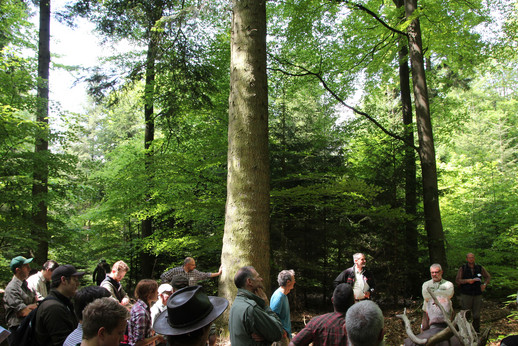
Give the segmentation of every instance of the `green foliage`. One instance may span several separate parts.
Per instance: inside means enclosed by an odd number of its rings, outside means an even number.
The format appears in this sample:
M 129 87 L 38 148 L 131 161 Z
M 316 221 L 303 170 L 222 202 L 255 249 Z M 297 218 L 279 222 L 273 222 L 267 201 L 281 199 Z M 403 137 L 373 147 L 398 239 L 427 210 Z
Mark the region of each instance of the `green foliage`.
M 486 73 L 467 90 L 457 90 L 447 97 L 457 98 L 463 100 L 462 107 L 456 110 L 466 116 L 459 130 L 453 131 L 448 142 L 438 148 L 439 168 L 441 172 L 441 205 L 443 213 L 443 222 L 448 238 L 448 250 L 451 263 L 462 263 L 464 255 L 468 252 L 475 252 L 478 261 L 488 267 L 493 278 L 489 293 L 501 297 L 509 294 L 518 289 L 516 285 L 510 278 L 516 275 L 518 264 L 516 260 L 517 215 L 516 206 L 518 204 L 517 191 L 518 186 L 516 165 L 517 151 L 516 131 L 517 121 L 516 112 L 517 108 L 515 81 L 505 68 L 494 74 L 492 64 Z M 501 84 L 501 76 L 511 77 L 506 82 Z M 505 88 L 499 87 L 505 84 Z

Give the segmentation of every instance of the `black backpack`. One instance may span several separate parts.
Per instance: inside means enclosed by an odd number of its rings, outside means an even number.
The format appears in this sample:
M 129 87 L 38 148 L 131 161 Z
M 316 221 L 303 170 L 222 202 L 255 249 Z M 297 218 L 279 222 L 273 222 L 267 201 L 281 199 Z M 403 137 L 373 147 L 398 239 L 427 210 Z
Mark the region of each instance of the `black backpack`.
M 36 334 L 36 317 L 37 311 L 39 307 L 44 301 L 49 300 L 57 300 L 54 296 L 49 296 L 39 303 L 38 307 L 30 312 L 22 321 L 16 330 L 10 335 L 9 344 L 11 346 L 40 346 L 37 339 Z

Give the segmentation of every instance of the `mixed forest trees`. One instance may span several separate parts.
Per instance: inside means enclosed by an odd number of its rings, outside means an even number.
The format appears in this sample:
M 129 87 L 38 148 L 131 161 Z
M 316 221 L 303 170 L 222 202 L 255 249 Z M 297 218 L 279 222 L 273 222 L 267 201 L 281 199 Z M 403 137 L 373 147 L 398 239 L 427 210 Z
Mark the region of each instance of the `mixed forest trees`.
M 126 260 L 131 266 L 127 287 L 144 275 L 154 277 L 167 268 L 178 265 L 185 256 L 194 256 L 202 269 L 217 270 L 221 261 L 225 265 L 219 291 L 231 300 L 234 293 L 233 276 L 237 267 L 252 263 L 265 278 L 281 269 L 292 268 L 298 272 L 297 305 L 321 306 L 328 299 L 332 277 L 351 264 L 351 254 L 363 250 L 380 283 L 379 294 L 395 300 L 414 291 L 406 287 L 426 276 L 426 264 L 446 256 L 452 268 L 461 262 L 466 251 L 474 251 L 503 284 L 491 286 L 500 295 L 517 289 L 507 278 L 516 274 L 516 155 L 517 101 L 516 54 L 511 48 L 515 19 L 506 24 L 510 44 L 491 45 L 479 33 L 477 26 L 490 20 L 482 3 L 425 1 L 407 19 L 402 2 L 350 1 L 253 2 L 235 1 L 233 26 L 227 2 L 157 1 L 74 2 L 76 10 L 95 23 L 107 41 L 131 40 L 133 49 L 102 61 L 100 68 L 116 63 L 115 73 L 101 71 L 90 80 L 98 82 L 92 105 L 82 114 L 64 114 L 67 134 L 60 141 L 48 136 L 49 144 L 68 157 L 52 154 L 49 163 L 48 239 L 50 257 L 91 270 L 99 259 Z M 19 58 L 18 52 L 37 40 L 17 33 L 26 22 L 27 11 L 18 1 L 1 2 L 0 53 L 0 146 L 2 161 L 0 168 L 0 244 L 4 261 L 28 249 L 32 229 L 32 166 L 36 136 L 35 110 L 36 68 L 34 60 Z M 408 70 L 408 30 L 415 19 L 421 22 L 422 54 L 426 77 L 416 95 L 428 92 L 430 120 L 433 124 L 438 178 L 437 191 L 440 198 L 445 250 L 429 252 L 423 196 L 423 171 L 416 170 L 415 124 L 412 120 L 411 87 Z M 387 132 L 343 107 L 348 102 L 375 119 Z M 206 287 L 217 294 L 216 280 Z

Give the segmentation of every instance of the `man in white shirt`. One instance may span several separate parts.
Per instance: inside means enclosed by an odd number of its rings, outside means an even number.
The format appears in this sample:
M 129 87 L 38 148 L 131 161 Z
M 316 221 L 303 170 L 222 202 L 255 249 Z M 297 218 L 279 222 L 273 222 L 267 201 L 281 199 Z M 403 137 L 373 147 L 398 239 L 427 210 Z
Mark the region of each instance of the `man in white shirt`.
M 424 299 L 423 308 L 423 315 L 421 329 L 425 330 L 429 328 L 431 324 L 445 322 L 439 307 L 436 306 L 428 290 L 430 287 L 440 303 L 447 312 L 451 314 L 452 309 L 451 300 L 454 294 L 454 287 L 452 283 L 442 278 L 443 272 L 442 268 L 440 264 L 434 263 L 430 267 L 431 280 L 424 282 L 422 286 L 422 294 Z
M 365 268 L 366 260 L 364 254 L 360 253 L 353 254 L 354 265 L 340 273 L 334 281 L 334 287 L 341 283 L 347 283 L 353 287 L 355 301 L 360 301 L 366 299 L 370 299 L 375 287 L 375 283 L 372 274 Z
M 48 294 L 48 288 L 50 284 L 52 273 L 55 269 L 59 266 L 57 262 L 53 260 L 49 260 L 44 263 L 42 270 L 30 276 L 27 280 L 28 287 L 36 293 L 38 301 L 42 301 Z

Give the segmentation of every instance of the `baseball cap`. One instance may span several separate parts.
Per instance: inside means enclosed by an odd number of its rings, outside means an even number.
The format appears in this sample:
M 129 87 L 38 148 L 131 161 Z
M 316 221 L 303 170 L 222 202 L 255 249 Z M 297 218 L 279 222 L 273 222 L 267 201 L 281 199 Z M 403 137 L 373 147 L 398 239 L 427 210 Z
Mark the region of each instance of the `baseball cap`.
M 61 281 L 61 277 L 63 276 L 68 277 L 77 276 L 75 277 L 82 276 L 86 273 L 84 272 L 78 272 L 74 266 L 70 265 L 59 265 L 52 273 L 51 280 L 52 282 L 56 282 Z
M 173 287 L 169 284 L 161 284 L 158 289 L 158 293 L 161 294 L 165 292 L 171 292 L 173 291 Z
M 10 270 L 14 272 L 16 268 L 18 268 L 25 264 L 27 264 L 33 261 L 33 257 L 28 259 L 22 256 L 17 256 L 12 259 L 10 263 Z

